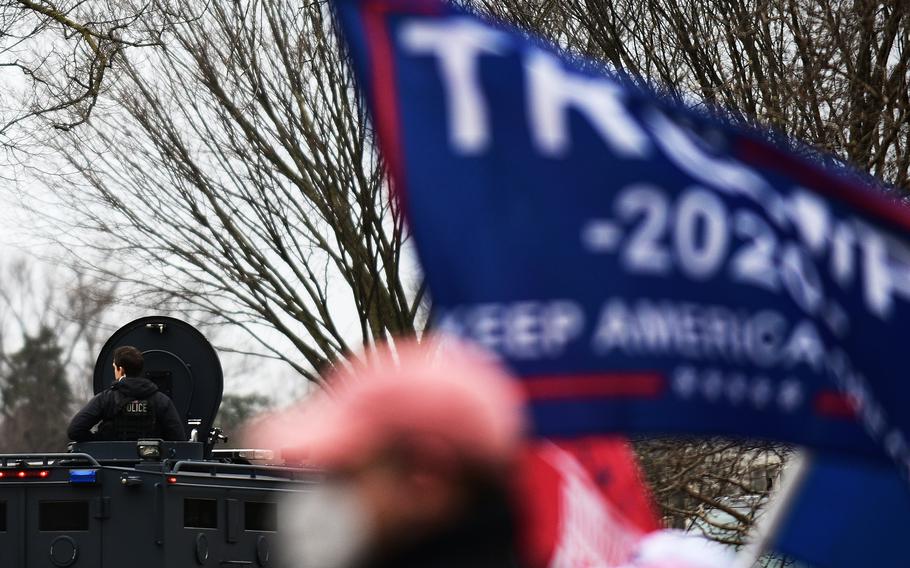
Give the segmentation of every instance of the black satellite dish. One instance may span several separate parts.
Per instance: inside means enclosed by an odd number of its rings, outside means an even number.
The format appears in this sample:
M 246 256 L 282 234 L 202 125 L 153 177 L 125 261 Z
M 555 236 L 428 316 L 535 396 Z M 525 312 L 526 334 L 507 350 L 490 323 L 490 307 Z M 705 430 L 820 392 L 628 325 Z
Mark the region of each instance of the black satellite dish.
M 205 337 L 194 327 L 180 320 L 164 316 L 148 316 L 133 321 L 123 326 L 112 335 L 101 349 L 94 370 L 93 387 L 96 394 L 111 386 L 114 382 L 113 367 L 113 352 L 117 347 L 131 345 L 142 351 L 145 361 L 143 375 L 157 384 L 160 390 L 172 399 L 184 423 L 187 433 L 194 428 L 198 429 L 200 440 L 204 440 L 210 430 L 221 403 L 223 391 L 223 373 L 217 353 Z

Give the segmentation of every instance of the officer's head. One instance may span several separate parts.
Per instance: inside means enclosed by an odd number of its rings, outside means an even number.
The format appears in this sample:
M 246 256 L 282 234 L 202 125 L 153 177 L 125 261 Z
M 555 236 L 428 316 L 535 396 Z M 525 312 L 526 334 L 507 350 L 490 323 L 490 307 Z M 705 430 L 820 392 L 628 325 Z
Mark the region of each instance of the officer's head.
M 143 355 L 136 347 L 130 346 L 122 346 L 115 349 L 113 355 L 113 364 L 115 379 L 119 380 L 125 376 L 138 376 L 143 369 L 144 363 Z

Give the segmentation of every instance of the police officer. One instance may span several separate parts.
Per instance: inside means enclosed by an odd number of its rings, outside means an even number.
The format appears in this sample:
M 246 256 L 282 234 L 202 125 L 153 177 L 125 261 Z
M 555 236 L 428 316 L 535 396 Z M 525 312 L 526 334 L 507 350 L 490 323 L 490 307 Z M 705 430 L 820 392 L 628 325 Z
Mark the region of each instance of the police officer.
M 115 382 L 110 388 L 98 394 L 82 409 L 71 420 L 67 433 L 70 439 L 77 442 L 97 440 L 136 440 L 142 438 L 160 438 L 166 440 L 186 440 L 185 431 L 178 412 L 168 396 L 158 391 L 157 385 L 145 378 L 139 376 L 144 366 L 143 354 L 134 346 L 123 346 L 114 350 L 113 359 Z M 90 430 L 100 422 L 97 433 Z

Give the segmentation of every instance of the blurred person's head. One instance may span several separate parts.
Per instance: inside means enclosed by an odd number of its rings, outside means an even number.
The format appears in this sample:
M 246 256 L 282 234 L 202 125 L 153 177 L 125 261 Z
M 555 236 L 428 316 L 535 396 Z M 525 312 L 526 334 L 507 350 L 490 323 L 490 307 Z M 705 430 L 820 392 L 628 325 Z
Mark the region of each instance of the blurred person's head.
M 347 565 L 366 556 L 381 556 L 409 546 L 471 515 L 473 509 L 505 498 L 507 477 L 517 453 L 522 432 L 521 399 L 507 374 L 482 354 L 462 346 L 425 341 L 422 345 L 408 344 L 395 350 L 379 349 L 329 378 L 331 393 L 318 395 L 258 428 L 258 440 L 298 448 L 308 454 L 308 461 L 325 470 L 326 482 L 302 497 L 288 520 L 299 534 L 298 553 L 319 568 Z

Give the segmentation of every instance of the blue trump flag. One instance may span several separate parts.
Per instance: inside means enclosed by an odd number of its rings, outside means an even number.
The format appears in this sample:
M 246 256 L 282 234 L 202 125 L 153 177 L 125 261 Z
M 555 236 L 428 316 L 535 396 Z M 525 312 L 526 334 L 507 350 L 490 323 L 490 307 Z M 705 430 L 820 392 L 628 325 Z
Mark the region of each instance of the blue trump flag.
M 777 551 L 817 566 L 832 568 L 851 568 L 859 566 L 890 567 L 904 566 L 908 564 L 904 540 L 910 518 L 910 488 L 893 467 L 823 456 L 815 459 L 778 531 L 773 548 Z
M 833 173 L 770 141 L 770 134 L 745 130 L 657 97 L 593 63 L 568 59 L 528 36 L 431 0 L 336 0 L 341 25 L 402 204 L 410 224 L 433 299 L 436 325 L 496 351 L 522 379 L 538 435 L 562 438 L 608 432 L 720 434 L 781 440 L 876 461 L 888 456 L 905 469 L 910 461 L 908 442 L 910 383 L 904 379 L 906 328 L 910 315 L 910 214 L 849 176 Z

